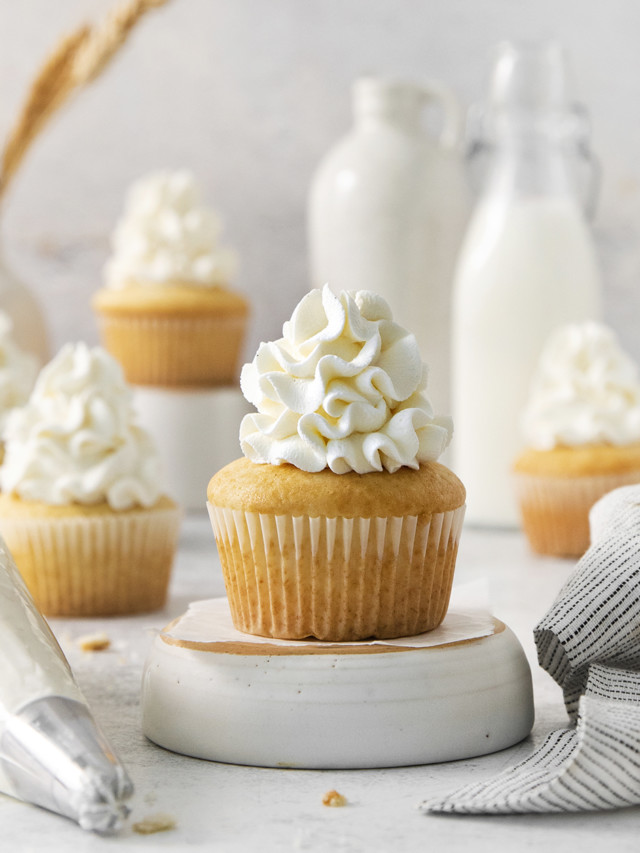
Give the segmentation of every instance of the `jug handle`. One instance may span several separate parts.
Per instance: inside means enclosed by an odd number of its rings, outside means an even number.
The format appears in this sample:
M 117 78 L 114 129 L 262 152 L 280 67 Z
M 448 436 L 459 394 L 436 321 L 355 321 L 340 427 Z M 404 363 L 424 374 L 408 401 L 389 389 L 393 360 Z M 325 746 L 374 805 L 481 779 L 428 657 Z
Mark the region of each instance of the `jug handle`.
M 444 148 L 453 149 L 459 146 L 462 138 L 463 116 L 461 107 L 458 98 L 450 88 L 438 82 L 430 80 L 421 85 L 426 102 L 433 100 L 439 101 L 443 111 L 443 123 L 437 140 Z

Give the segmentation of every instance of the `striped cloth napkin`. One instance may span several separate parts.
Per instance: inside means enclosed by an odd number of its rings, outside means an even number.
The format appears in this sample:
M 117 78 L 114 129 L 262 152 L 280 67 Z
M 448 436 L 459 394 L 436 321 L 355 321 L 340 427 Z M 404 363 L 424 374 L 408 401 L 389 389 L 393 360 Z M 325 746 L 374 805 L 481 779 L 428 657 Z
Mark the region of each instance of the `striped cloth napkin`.
M 640 803 L 640 486 L 632 485 L 610 492 L 594 506 L 590 514 L 591 544 L 548 612 L 534 630 L 539 662 L 562 688 L 571 727 L 551 733 L 541 747 L 523 762 L 488 781 L 471 784 L 447 796 L 422 803 L 422 811 L 476 814 L 499 814 L 545 812 L 576 812 L 619 808 Z

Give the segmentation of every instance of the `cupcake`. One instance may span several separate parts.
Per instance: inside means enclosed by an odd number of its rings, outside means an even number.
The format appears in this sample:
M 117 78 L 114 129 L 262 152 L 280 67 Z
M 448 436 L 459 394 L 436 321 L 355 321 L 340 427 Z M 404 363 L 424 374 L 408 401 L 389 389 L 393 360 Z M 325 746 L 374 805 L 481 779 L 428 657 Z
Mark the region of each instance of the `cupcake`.
M 237 381 L 248 316 L 248 300 L 228 287 L 235 270 L 235 258 L 232 252 L 218 244 L 220 225 L 214 212 L 202 204 L 192 175 L 186 171 L 153 173 L 134 184 L 129 194 L 124 213 L 113 234 L 113 255 L 105 267 L 105 286 L 95 294 L 93 301 L 103 344 L 122 364 L 127 380 L 134 384 L 173 387 L 208 387 L 229 384 Z
M 284 326 L 281 340 L 261 344 L 253 361 L 242 369 L 241 388 L 258 412 L 244 416 L 239 433 L 244 456 L 217 472 L 208 485 L 208 503 L 234 624 L 240 631 L 270 637 L 340 641 L 406 636 L 434 629 L 444 618 L 448 605 L 464 511 L 465 489 L 456 476 L 436 460 L 451 439 L 451 419 L 436 417 L 425 394 L 426 372 L 414 337 L 393 321 L 387 302 L 372 292 L 362 291 L 335 295 L 327 287 L 307 293 Z
M 15 342 L 12 333 L 13 324 L 9 316 L 4 312 L 0 311 L 0 436 L 4 429 L 10 412 L 15 408 L 25 404 L 33 387 L 38 370 L 36 357 L 20 349 Z M 0 442 L 0 462 L 2 461 L 3 447 Z
M 640 482 L 640 382 L 637 366 L 621 349 L 612 330 L 601 324 L 589 322 L 563 326 L 556 330 L 545 345 L 532 384 L 529 401 L 522 420 L 526 447 L 514 462 L 515 480 L 523 527 L 532 549 L 540 554 L 573 557 L 581 556 L 589 546 L 589 510 L 600 497 L 617 487 Z
M 0 530 L 40 610 L 51 616 L 89 616 L 122 614 L 154 610 L 164 605 L 179 528 L 179 512 L 173 501 L 160 493 L 160 465 L 149 436 L 134 423 L 130 394 L 118 363 L 101 348 L 90 349 L 82 343 L 67 346 L 41 371 L 27 405 L 10 413 L 4 433 L 6 453 L 0 472 Z

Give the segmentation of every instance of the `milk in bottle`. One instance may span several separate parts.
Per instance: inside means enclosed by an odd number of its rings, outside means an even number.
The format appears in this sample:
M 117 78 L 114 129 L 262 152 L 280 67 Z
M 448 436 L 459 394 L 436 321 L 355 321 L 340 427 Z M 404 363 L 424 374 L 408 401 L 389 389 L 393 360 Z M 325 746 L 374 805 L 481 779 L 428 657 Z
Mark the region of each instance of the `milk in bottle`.
M 519 421 L 526 402 L 529 382 L 545 339 L 556 325 L 600 316 L 600 277 L 593 243 L 574 180 L 576 171 L 569 160 L 575 155 L 570 105 L 566 101 L 564 61 L 560 48 L 553 44 L 529 48 L 501 45 L 496 68 L 493 111 L 495 142 L 485 186 L 464 239 L 455 274 L 452 313 L 452 394 L 455 431 L 452 446 L 454 469 L 468 488 L 467 520 L 475 524 L 503 526 L 517 525 L 517 509 L 511 481 L 510 467 L 521 446 Z

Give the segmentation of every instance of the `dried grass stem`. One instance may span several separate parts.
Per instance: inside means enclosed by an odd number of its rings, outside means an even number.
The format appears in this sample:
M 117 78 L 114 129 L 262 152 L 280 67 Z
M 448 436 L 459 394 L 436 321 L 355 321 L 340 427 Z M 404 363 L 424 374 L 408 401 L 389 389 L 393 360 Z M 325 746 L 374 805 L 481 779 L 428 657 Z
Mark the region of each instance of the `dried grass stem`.
M 99 76 L 124 43 L 139 20 L 149 11 L 164 6 L 167 0 L 122 0 L 106 16 L 103 21 L 93 26 L 83 25 L 73 32 L 64 36 L 46 60 L 32 82 L 26 99 L 16 121 L 8 134 L 0 162 L 0 200 L 4 197 L 28 150 L 53 116 L 72 96 Z

